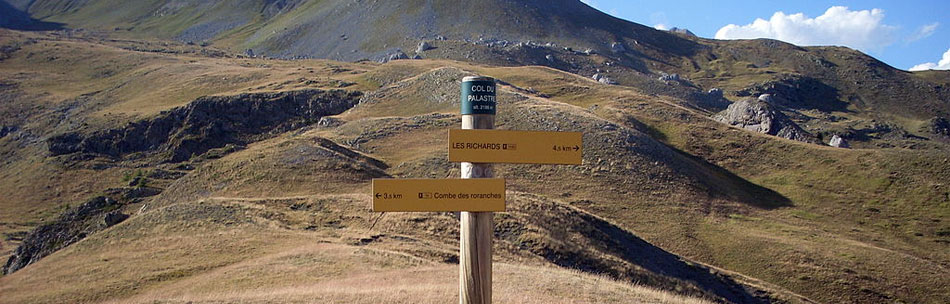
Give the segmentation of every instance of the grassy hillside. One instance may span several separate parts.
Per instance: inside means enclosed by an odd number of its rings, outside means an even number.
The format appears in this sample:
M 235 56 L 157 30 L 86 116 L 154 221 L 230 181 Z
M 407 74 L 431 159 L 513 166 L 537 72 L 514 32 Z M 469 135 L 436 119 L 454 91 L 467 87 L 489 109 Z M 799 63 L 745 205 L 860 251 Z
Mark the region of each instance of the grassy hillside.
M 937 182 L 949 173 L 945 152 L 896 149 L 878 150 L 840 150 L 778 140 L 724 127 L 684 110 L 659 103 L 633 99 L 614 108 L 614 114 L 625 119 L 633 118 L 655 129 L 659 138 L 683 151 L 779 193 L 788 200 L 788 204 L 776 209 L 765 208 L 719 209 L 698 205 L 693 211 L 705 215 L 702 220 L 674 224 L 688 227 L 678 239 L 667 236 L 669 227 L 652 228 L 663 225 L 663 221 L 636 218 L 615 207 L 597 213 L 625 219 L 617 221 L 634 226 L 641 236 L 650 231 L 665 241 L 659 243 L 687 256 L 706 256 L 742 273 L 751 273 L 782 285 L 838 291 L 828 293 L 828 298 L 815 297 L 823 301 L 851 301 L 858 297 L 866 301 L 895 297 L 903 280 L 929 281 L 936 286 L 944 285 L 941 273 L 946 270 L 946 241 L 947 192 L 945 183 Z M 885 283 L 879 279 L 883 273 L 906 277 L 878 290 L 867 286 Z M 556 88 L 546 91 L 558 101 L 556 91 L 574 91 Z M 582 80 L 579 84 L 558 83 L 557 87 L 574 85 L 588 87 Z M 935 294 L 940 292 L 919 290 L 913 293 Z M 865 289 L 849 297 L 845 292 Z M 865 271 L 878 274 L 863 276 L 856 274 Z M 750 247 L 755 254 L 760 258 L 750 258 Z M 906 272 L 904 266 L 919 270 Z M 721 217 L 708 216 L 719 211 Z M 830 269 L 847 269 L 840 273 Z
M 328 203 L 329 208 L 361 209 L 365 215 L 366 206 L 357 202 L 366 198 L 350 196 L 322 196 L 285 200 L 212 199 L 194 203 L 184 203 L 150 211 L 68 248 L 23 271 L 0 278 L 3 303 L 103 302 L 108 303 L 181 303 L 244 302 L 301 303 L 317 301 L 331 303 L 441 303 L 454 301 L 457 296 L 457 266 L 433 261 L 408 252 L 433 248 L 426 241 L 368 231 L 369 217 L 356 227 L 334 228 L 327 222 L 318 222 L 320 228 L 304 230 L 297 225 L 312 221 L 309 212 L 290 210 L 290 201 L 314 204 Z M 499 261 L 495 264 L 495 301 L 501 303 L 547 303 L 554 302 L 593 303 L 625 301 L 648 303 L 709 303 L 703 300 L 685 297 L 599 276 L 531 263 L 518 263 Z M 39 290 L 31 288 L 36 284 L 47 286 Z
M 14 233 L 18 235 L 52 217 L 68 205 L 74 206 L 106 188 L 120 185 L 122 177 L 135 168 L 116 168 L 112 165 L 97 169 L 86 166 L 73 167 L 58 161 L 43 161 L 48 153 L 45 141 L 49 136 L 68 131 L 87 131 L 121 126 L 131 121 L 156 115 L 161 111 L 182 105 L 202 95 L 312 88 L 335 89 L 350 82 L 345 81 L 362 68 L 354 64 L 312 61 L 304 65 L 289 62 L 255 60 L 233 61 L 209 56 L 217 52 L 178 43 L 110 40 L 108 44 L 90 43 L 91 37 L 66 38 L 58 35 L 36 35 L 0 29 L 0 44 L 16 47 L 0 68 L 0 90 L 3 102 L 0 106 L 0 126 L 16 128 L 19 132 L 0 138 L 4 157 L 2 173 L 0 207 L 10 212 L 0 213 L 4 233 Z M 6 254 L 15 248 L 6 244 L 1 250 Z
M 597 74 L 648 93 L 671 97 L 686 105 L 713 112 L 722 110 L 729 101 L 706 92 L 718 87 L 730 101 L 767 92 L 780 101 L 778 107 L 804 128 L 826 142 L 834 135 L 842 136 L 858 147 L 880 147 L 931 148 L 927 139 L 940 139 L 920 128 L 930 119 L 950 116 L 950 86 L 946 85 L 947 72 L 910 72 L 898 70 L 856 50 L 839 47 L 800 47 L 773 40 L 719 41 L 661 31 L 606 15 L 578 1 L 511 1 L 481 0 L 467 3 L 463 10 L 455 2 L 430 0 L 357 2 L 318 0 L 267 1 L 259 0 L 182 2 L 178 1 L 44 0 L 14 5 L 42 22 L 61 24 L 65 28 L 90 30 L 112 36 L 142 39 L 162 38 L 202 45 L 209 44 L 238 54 L 250 49 L 254 55 L 288 58 L 321 58 L 350 61 L 362 60 L 385 61 L 401 56 L 464 61 L 506 66 L 542 65 L 589 77 Z M 657 80 L 667 74 L 677 74 L 678 80 Z M 422 41 L 431 47 L 426 50 L 416 50 Z
M 516 2 L 485 0 L 467 3 L 465 9 L 459 9 L 453 2 L 422 0 L 396 3 L 383 1 L 359 4 L 348 1 L 274 1 L 248 0 L 236 4 L 224 1 L 206 1 L 191 3 L 168 1 L 148 1 L 134 4 L 108 0 L 85 1 L 50 0 L 33 2 L 26 10 L 38 19 L 53 20 L 78 27 L 94 28 L 169 39 L 176 38 L 198 42 L 202 40 L 220 40 L 265 51 L 272 55 L 309 55 L 327 58 L 352 60 L 398 48 L 410 53 L 419 39 L 433 40 L 440 36 L 453 40 L 504 39 L 515 41 L 538 40 L 572 45 L 598 39 L 608 44 L 595 47 L 600 51 L 608 51 L 610 41 L 625 38 L 638 39 L 654 48 L 670 48 L 676 44 L 691 45 L 687 41 L 672 35 L 664 35 L 649 28 L 608 17 L 578 1 L 526 1 Z M 190 40 L 190 32 L 201 32 L 203 36 Z M 560 31 L 561 27 L 580 29 L 572 32 Z
M 457 222 L 451 213 L 377 214 L 369 212 L 369 179 L 377 176 L 445 178 L 457 176 L 457 165 L 445 161 L 445 131 L 458 125 L 456 96 L 462 75 L 485 74 L 502 80 L 498 120 L 499 129 L 584 131 L 584 164 L 579 166 L 497 165 L 495 174 L 508 180 L 510 212 L 496 214 L 496 301 L 522 302 L 524 293 L 542 302 L 560 296 L 556 290 L 583 290 L 574 300 L 596 302 L 633 296 L 656 302 L 698 301 L 643 291 L 631 283 L 713 301 L 836 302 L 946 302 L 950 295 L 946 282 L 950 239 L 950 189 L 943 181 L 950 173 L 946 145 L 935 141 L 929 149 L 878 148 L 845 150 L 789 141 L 725 126 L 707 118 L 709 113 L 675 97 L 652 95 L 635 87 L 603 85 L 586 77 L 543 66 L 504 67 L 445 60 L 343 63 L 319 60 L 287 61 L 237 57 L 211 48 L 161 41 L 120 40 L 81 34 L 51 34 L 2 31 L 3 45 L 18 45 L 0 64 L 4 112 L 29 114 L 28 119 L 2 121 L 17 130 L 0 139 L 2 190 L 2 228 L 4 254 L 9 254 L 27 230 L 109 187 L 128 187 L 126 176 L 139 170 L 184 172 L 183 177 L 153 182 L 163 193 L 122 207 L 132 217 L 0 279 L 1 302 L 105 301 L 164 302 L 264 301 L 297 302 L 321 296 L 345 302 L 408 301 L 422 297 L 438 302 L 454 299 L 455 283 L 438 280 L 453 273 L 457 256 Z M 69 154 L 52 157 L 46 139 L 66 131 L 90 134 L 153 118 L 209 94 L 231 96 L 247 92 L 280 92 L 307 88 L 364 91 L 362 102 L 341 114 L 264 137 L 245 146 L 213 150 L 180 163 L 165 163 L 150 156 Z M 341 287 L 388 281 L 376 290 Z M 37 282 L 52 282 L 48 289 L 32 290 Z M 523 277 L 526 272 L 538 272 L 537 279 Z M 584 271 L 573 274 L 555 266 Z

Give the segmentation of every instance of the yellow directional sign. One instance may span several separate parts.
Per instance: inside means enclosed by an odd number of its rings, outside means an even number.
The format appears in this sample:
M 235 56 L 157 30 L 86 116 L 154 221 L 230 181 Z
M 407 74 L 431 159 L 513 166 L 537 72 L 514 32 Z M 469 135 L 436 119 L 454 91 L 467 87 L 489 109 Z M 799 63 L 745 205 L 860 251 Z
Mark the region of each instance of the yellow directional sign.
M 495 163 L 565 164 L 582 165 L 582 133 L 578 132 L 519 131 L 503 130 L 469 130 L 451 129 L 449 133 L 449 162 Z
M 373 179 L 373 210 L 377 212 L 424 212 L 429 211 L 436 212 L 459 211 L 478 212 L 505 211 L 505 179 Z

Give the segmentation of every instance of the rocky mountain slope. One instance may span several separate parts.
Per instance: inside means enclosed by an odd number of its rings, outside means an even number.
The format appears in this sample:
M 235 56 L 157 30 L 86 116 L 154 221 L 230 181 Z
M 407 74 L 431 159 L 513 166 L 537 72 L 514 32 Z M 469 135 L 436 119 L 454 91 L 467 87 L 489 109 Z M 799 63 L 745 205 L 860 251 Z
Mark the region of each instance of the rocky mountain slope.
M 117 301 L 124 302 L 307 301 L 316 296 L 353 303 L 453 298 L 455 284 L 436 284 L 457 262 L 457 221 L 451 213 L 379 214 L 369 213 L 369 179 L 380 177 L 457 177 L 457 165 L 445 161 L 445 131 L 458 125 L 458 84 L 463 75 L 484 74 L 500 80 L 498 129 L 582 131 L 586 136 L 583 166 L 498 165 L 495 172 L 508 180 L 510 211 L 496 215 L 496 249 L 502 281 L 527 283 L 524 272 L 539 273 L 539 281 L 573 290 L 599 281 L 607 288 L 585 291 L 577 301 L 635 298 L 661 302 L 633 284 L 638 282 L 678 301 L 765 302 L 946 302 L 950 250 L 947 123 L 947 72 L 901 72 L 854 50 L 832 47 L 798 47 L 771 40 L 717 41 L 656 30 L 606 16 L 576 1 L 477 1 L 477 10 L 454 10 L 444 1 L 251 1 L 178 1 L 5 1 L 2 13 L 29 17 L 12 26 L 55 29 L 47 32 L 0 31 L 0 234 L 0 252 L 12 266 L 0 280 L 0 302 Z M 395 283 L 374 291 L 341 288 L 398 278 L 431 286 L 429 291 Z M 521 289 L 503 289 L 497 294 L 505 301 L 527 302 Z M 853 150 L 823 146 L 833 138 L 846 139 Z M 32 289 L 39 282 L 53 282 L 45 290 Z M 548 300 L 555 292 L 525 297 Z M 315 57 L 347 60 L 273 59 Z M 583 272 L 572 276 L 552 267 Z
M 423 0 L 406 2 L 354 0 L 320 1 L 293 0 L 279 1 L 262 0 L 182 2 L 165 0 L 132 3 L 108 0 L 43 0 L 35 1 L 8 1 L 7 14 L 32 18 L 31 24 L 97 31 L 120 37 L 173 39 L 191 44 L 211 45 L 247 55 L 286 58 L 321 58 L 350 61 L 364 60 L 383 61 L 414 58 L 449 59 L 508 66 L 543 65 L 594 78 L 605 83 L 633 86 L 646 92 L 676 98 L 686 105 L 715 113 L 724 109 L 730 101 L 769 93 L 779 104 L 773 105 L 825 145 L 836 135 L 859 147 L 884 147 L 927 148 L 930 140 L 942 140 L 942 136 L 920 126 L 928 121 L 950 117 L 950 87 L 946 82 L 948 72 L 909 72 L 898 70 L 858 51 L 839 47 L 800 47 L 773 40 L 716 41 L 674 31 L 661 31 L 606 15 L 575 0 L 543 1 L 515 1 L 481 0 L 467 3 L 464 10 L 451 1 Z
M 929 149 L 840 149 L 790 141 L 733 128 L 708 118 L 709 113 L 675 98 L 650 95 L 635 88 L 603 84 L 584 76 L 544 67 L 499 67 L 454 61 L 420 60 L 351 63 L 313 60 L 290 61 L 245 58 L 190 44 L 102 38 L 91 33 L 32 33 L 4 31 L 3 45 L 16 45 L 0 70 L 5 88 L 4 111 L 26 111 L 29 119 L 5 121 L 11 131 L 0 140 L 6 161 L 0 167 L 3 177 L 3 249 L 20 269 L 0 278 L 2 292 L 19 295 L 9 301 L 162 299 L 162 288 L 255 266 L 254 253 L 240 246 L 264 248 L 276 256 L 293 255 L 293 236 L 315 237 L 335 246 L 383 246 L 385 263 L 400 255 L 421 263 L 397 266 L 426 280 L 437 273 L 412 266 L 454 264 L 457 223 L 451 214 L 371 214 L 367 195 L 369 179 L 384 176 L 441 178 L 457 176 L 457 166 L 445 161 L 445 130 L 458 124 L 456 93 L 462 75 L 488 74 L 501 80 L 498 126 L 503 129 L 584 131 L 586 152 L 583 166 L 503 165 L 495 171 L 510 182 L 511 210 L 496 217 L 496 251 L 503 264 L 574 268 L 677 293 L 728 302 L 887 301 L 939 302 L 947 296 L 941 284 L 947 268 L 946 186 L 938 182 L 950 169 L 940 142 Z M 126 145 L 121 136 L 151 125 L 178 126 L 170 140 L 146 145 Z M 119 202 L 71 226 L 80 204 L 100 195 Z M 223 283 L 177 293 L 184 300 L 214 301 L 232 285 Z M 244 222 L 267 226 L 223 237 L 234 245 L 213 245 L 220 230 Z M 196 115 L 209 104 L 254 105 L 233 107 L 236 115 Z M 149 258 L 120 248 L 150 252 L 181 263 L 140 267 Z M 84 149 L 57 150 L 62 134 L 75 134 Z M 256 299 L 292 283 L 278 280 L 241 299 Z M 25 291 L 36 281 L 52 278 L 61 286 L 38 293 Z M 230 212 L 199 212 L 200 216 L 179 219 L 179 209 L 197 206 Z M 115 211 L 131 217 L 118 225 L 106 225 L 105 214 Z M 286 113 L 287 125 L 263 123 L 275 113 Z M 309 111 L 315 104 L 341 104 L 330 113 Z M 170 248 L 153 238 L 180 238 L 181 247 Z M 122 193 L 145 187 L 159 193 L 147 196 Z M 191 151 L 186 159 L 169 158 L 167 151 Z M 265 263 L 295 269 L 293 259 Z M 227 214 L 235 212 L 256 214 L 246 221 Z M 126 247 L 94 245 L 119 241 L 131 243 Z M 81 283 L 94 287 L 80 292 L 68 288 Z M 216 251 L 193 251 L 194 246 L 220 248 Z M 344 256 L 330 255 L 320 258 L 345 262 Z M 148 84 L 150 95 L 136 88 Z M 70 239 L 57 244 L 55 234 Z

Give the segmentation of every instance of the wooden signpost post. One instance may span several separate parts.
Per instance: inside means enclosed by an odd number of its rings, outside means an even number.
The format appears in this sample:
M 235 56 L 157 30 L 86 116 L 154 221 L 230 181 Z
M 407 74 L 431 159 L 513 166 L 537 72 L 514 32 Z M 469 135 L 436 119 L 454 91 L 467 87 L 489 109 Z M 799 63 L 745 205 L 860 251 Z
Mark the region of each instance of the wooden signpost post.
M 461 179 L 373 179 L 373 211 L 381 212 L 460 211 L 460 244 L 459 299 L 461 304 L 482 303 L 492 303 L 492 260 L 493 212 L 505 210 L 505 180 L 493 178 L 492 163 L 571 164 L 578 165 L 582 163 L 583 146 L 581 132 L 512 131 L 493 130 L 496 110 L 496 86 L 494 78 L 478 76 L 463 77 L 461 88 L 461 98 L 462 130 L 449 130 L 449 161 L 461 163 Z

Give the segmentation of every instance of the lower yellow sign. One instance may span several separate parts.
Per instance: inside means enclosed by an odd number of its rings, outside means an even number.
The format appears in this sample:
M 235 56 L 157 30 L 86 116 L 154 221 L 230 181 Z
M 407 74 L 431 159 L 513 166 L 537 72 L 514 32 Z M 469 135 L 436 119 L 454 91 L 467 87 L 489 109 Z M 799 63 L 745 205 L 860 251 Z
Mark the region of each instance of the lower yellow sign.
M 373 210 L 377 212 L 440 212 L 457 211 L 480 212 L 505 211 L 505 179 L 373 179 Z
M 582 132 L 564 132 L 534 131 L 451 129 L 449 133 L 449 144 L 448 157 L 450 162 L 495 163 L 564 164 L 571 164 L 578 165 L 582 164 L 583 147 L 582 140 Z

